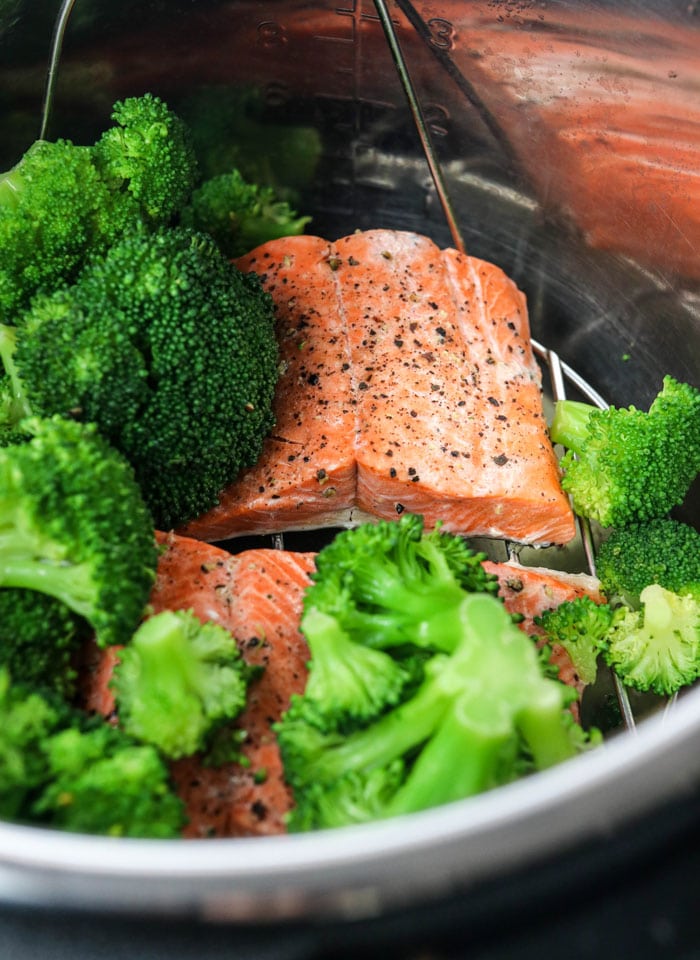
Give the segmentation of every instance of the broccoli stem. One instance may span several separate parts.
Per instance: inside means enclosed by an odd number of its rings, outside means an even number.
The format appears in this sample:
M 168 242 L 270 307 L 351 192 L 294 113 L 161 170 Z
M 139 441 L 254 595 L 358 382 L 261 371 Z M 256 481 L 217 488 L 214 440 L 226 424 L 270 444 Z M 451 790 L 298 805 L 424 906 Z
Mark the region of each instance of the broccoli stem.
M 590 404 L 584 402 L 569 400 L 560 400 L 555 404 L 554 413 L 550 428 L 550 435 L 553 442 L 561 444 L 576 453 L 580 451 L 588 432 L 588 426 L 591 413 L 597 408 Z
M 19 195 L 22 191 L 24 186 L 24 181 L 18 164 L 8 171 L 0 175 L 0 206 L 16 208 L 19 203 Z
M 371 726 L 350 735 L 343 742 L 320 755 L 316 761 L 311 761 L 307 774 L 310 779 L 316 777 L 322 782 L 332 782 L 349 772 L 369 770 L 386 766 L 427 740 L 441 720 L 449 703 L 449 696 L 438 684 L 428 683 L 421 688 L 413 698 L 382 717 Z
M 16 345 L 16 332 L 15 328 L 5 324 L 0 324 L 0 358 L 11 386 L 10 403 L 4 405 L 4 409 L 0 409 L 0 421 L 11 426 L 16 426 L 23 418 L 31 416 L 32 412 L 27 402 L 24 391 L 14 360 L 14 356 Z
M 668 631 L 673 619 L 673 611 L 664 590 L 657 584 L 651 584 L 642 590 L 644 607 L 644 624 L 651 631 Z
M 175 701 L 184 691 L 200 694 L 205 685 L 201 681 L 196 663 L 193 659 L 187 636 L 177 616 L 168 613 L 145 621 L 140 628 L 138 648 L 140 671 L 144 678 L 148 678 L 161 695 Z
M 17 532 L 15 527 L 4 534 L 0 533 L 0 586 L 35 590 L 52 596 L 63 603 L 78 615 L 90 620 L 97 601 L 97 592 L 93 583 L 90 569 L 87 564 L 70 564 L 59 557 L 52 559 L 44 556 L 39 545 L 28 542 L 16 544 Z
M 392 816 L 426 809 L 474 795 L 487 789 L 497 782 L 497 771 L 509 745 L 514 745 L 513 731 L 506 717 L 499 727 L 491 714 L 484 721 L 478 717 L 478 710 L 464 698 L 460 698 L 448 709 L 436 734 L 420 753 L 405 782 L 398 790 L 387 807 L 386 815 Z
M 561 722 L 562 710 L 562 702 L 554 687 L 546 691 L 543 687 L 537 702 L 522 710 L 516 720 L 518 728 L 525 740 L 531 752 L 537 769 L 546 769 L 574 756 L 575 747 Z

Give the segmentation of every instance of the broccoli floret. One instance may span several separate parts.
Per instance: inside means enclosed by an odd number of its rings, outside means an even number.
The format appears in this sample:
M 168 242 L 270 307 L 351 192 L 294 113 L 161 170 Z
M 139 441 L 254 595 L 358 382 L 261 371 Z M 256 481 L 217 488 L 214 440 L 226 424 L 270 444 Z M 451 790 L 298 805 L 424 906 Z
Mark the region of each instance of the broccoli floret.
M 305 592 L 301 627 L 310 646 L 309 678 L 304 693 L 292 697 L 290 707 L 276 728 L 286 776 L 295 794 L 290 829 L 304 830 L 378 818 L 419 809 L 467 796 L 574 755 L 588 739 L 567 710 L 576 693 L 547 674 L 535 644 L 518 626 L 497 595 L 498 581 L 482 568 L 483 555 L 472 550 L 464 540 L 438 528 L 425 532 L 422 517 L 404 513 L 399 521 L 367 523 L 341 533 L 318 554 L 311 584 Z
M 225 86 L 200 87 L 177 105 L 178 113 L 187 121 L 204 178 L 208 179 L 235 169 L 249 182 L 272 187 L 282 199 L 291 199 L 289 195 L 309 186 L 316 171 L 322 150 L 320 135 L 316 128 L 287 122 L 277 122 L 274 113 L 267 110 L 262 92 L 255 89 Z
M 0 379 L 0 424 L 6 431 L 8 436 L 17 432 L 18 425 L 26 417 L 30 416 L 30 410 L 23 394 L 23 389 L 21 385 L 14 361 L 14 354 L 16 347 L 16 327 L 0 324 L 0 362 L 4 370 L 4 374 Z
M 239 715 L 245 706 L 247 686 L 252 674 L 243 660 L 232 635 L 223 627 L 212 622 L 201 623 L 191 611 L 164 611 L 145 620 L 121 654 L 112 679 L 120 723 L 124 730 L 138 740 L 153 744 L 167 757 L 176 758 L 190 755 L 205 748 L 212 733 Z
M 667 515 L 672 508 L 681 504 L 700 469 L 700 390 L 666 375 L 661 390 L 646 413 L 634 407 L 600 409 L 591 405 L 571 400 L 557 401 L 550 431 L 552 440 L 568 448 L 561 462 L 563 473 L 562 486 L 571 496 L 574 507 L 579 514 L 597 521 L 604 527 L 622 526 Z
M 170 784 L 168 767 L 155 748 L 134 742 L 119 730 L 103 722 L 90 729 L 81 731 L 75 727 L 59 731 L 49 738 L 43 749 L 48 763 L 48 781 L 32 807 L 32 815 L 54 827 L 73 832 L 135 837 L 168 838 L 179 836 L 185 823 L 184 806 Z
M 463 593 L 461 602 L 453 611 L 460 634 L 450 654 L 437 653 L 425 663 L 423 679 L 400 703 L 371 722 L 346 733 L 322 728 L 306 717 L 304 695 L 297 696 L 276 728 L 286 776 L 293 789 L 295 804 L 289 823 L 291 830 L 305 830 L 408 813 L 466 797 L 509 781 L 529 769 L 542 769 L 573 756 L 587 738 L 571 732 L 578 726 L 566 714 L 574 693 L 562 683 L 543 676 L 535 644 L 515 624 L 498 598 L 488 593 Z
M 0 247 L 3 253 L 0 263 L 0 316 L 5 322 L 12 323 L 18 310 L 28 305 L 31 298 L 38 290 L 51 288 L 76 275 L 88 250 L 103 252 L 111 238 L 103 238 L 101 223 L 104 211 L 114 213 L 114 230 L 121 219 L 110 194 L 94 166 L 90 149 L 61 140 L 54 142 L 38 141 L 30 147 L 16 166 L 0 178 Z
M 33 590 L 53 596 L 91 624 L 101 645 L 126 642 L 142 618 L 155 576 L 157 557 L 152 521 L 128 462 L 101 437 L 94 426 L 57 418 L 25 421 L 23 426 L 31 435 L 29 442 L 0 448 L 0 586 Z
M 0 667 L 0 817 L 72 831 L 120 836 L 166 838 L 179 836 L 185 822 L 184 805 L 174 792 L 167 766 L 153 747 L 136 743 L 123 732 L 99 719 L 91 718 L 27 687 L 10 682 L 10 673 Z
M 311 586 L 305 594 L 304 609 L 317 608 L 337 618 L 340 627 L 369 646 L 380 648 L 412 644 L 419 648 L 451 652 L 462 634 L 453 612 L 460 604 L 464 591 L 498 593 L 498 579 L 483 568 L 484 553 L 473 550 L 466 540 L 443 530 L 438 524 L 431 532 L 424 531 L 423 517 L 405 512 L 397 522 L 381 521 L 363 524 L 338 534 L 317 556 Z
M 356 723 L 362 723 L 374 718 L 389 706 L 397 704 L 408 684 L 416 680 L 421 662 L 410 658 L 402 661 L 384 652 L 359 642 L 343 629 L 338 618 L 314 606 L 312 601 L 303 614 L 300 626 L 310 649 L 309 672 L 304 694 L 305 717 L 325 729 L 346 729 Z
M 311 578 L 313 582 L 305 594 L 301 627 L 311 651 L 310 669 L 305 696 L 307 718 L 316 710 L 318 723 L 324 727 L 346 728 L 348 724 L 369 720 L 398 702 L 403 692 L 420 678 L 423 658 L 417 651 L 451 650 L 461 634 L 455 615 L 465 590 L 498 592 L 498 580 L 481 565 L 485 555 L 472 550 L 466 541 L 438 528 L 424 533 L 422 516 L 404 513 L 398 522 L 379 521 L 343 531 L 319 552 Z
M 34 687 L 52 689 L 66 698 L 72 697 L 76 687 L 77 673 L 73 663 L 75 655 L 90 633 L 87 622 L 53 597 L 35 590 L 6 588 L 0 588 L 0 664 L 7 667 L 11 675 L 22 677 L 23 683 Z
M 112 114 L 113 126 L 104 132 L 94 147 L 94 159 L 98 170 L 110 189 L 117 193 L 126 191 L 136 200 L 139 208 L 150 221 L 160 224 L 169 222 L 187 201 L 198 176 L 198 166 L 187 126 L 161 99 L 148 93 L 138 97 L 132 97 L 115 103 Z
M 40 417 L 58 414 L 96 423 L 102 433 L 131 463 L 158 528 L 176 527 L 214 505 L 222 489 L 258 458 L 274 420 L 273 401 L 279 370 L 272 301 L 254 274 L 244 274 L 228 261 L 210 238 L 181 227 L 136 232 L 113 246 L 104 259 L 87 267 L 74 285 L 35 300 L 31 309 L 19 318 L 9 372 L 15 371 L 14 400 Z
M 88 258 L 103 256 L 109 246 L 140 222 L 154 226 L 168 222 L 196 184 L 197 168 L 184 126 L 160 100 L 147 94 L 115 105 L 114 114 L 120 125 L 105 132 L 101 140 L 93 146 L 79 146 L 67 140 L 35 142 L 12 169 L 0 177 L 0 321 L 14 323 L 17 312 L 28 306 L 33 295 L 73 281 Z
M 680 593 L 694 585 L 700 591 L 700 532 L 689 525 L 667 516 L 613 530 L 599 547 L 596 559 L 596 571 L 606 595 L 612 600 L 620 600 L 632 608 L 638 608 L 640 594 L 645 587 L 655 583 L 675 593 Z
M 700 594 L 687 593 L 678 594 L 652 583 L 640 592 L 640 610 L 625 609 L 624 616 L 614 622 L 607 639 L 606 660 L 626 684 L 642 691 L 650 690 L 660 695 L 672 695 L 682 687 L 695 681 L 700 674 Z
M 41 747 L 65 715 L 65 708 L 60 704 L 27 687 L 11 687 L 9 670 L 0 665 L 0 819 L 16 819 L 21 815 L 25 816 L 31 804 L 30 799 L 46 778 L 46 761 Z
M 207 180 L 193 192 L 190 202 L 182 211 L 181 221 L 184 225 L 209 234 L 214 238 L 223 252 L 231 258 L 241 256 L 261 244 L 280 237 L 301 234 L 311 218 L 307 216 L 299 216 L 287 201 L 280 199 L 272 188 L 246 182 L 237 169 Z
M 533 621 L 545 631 L 548 642 L 558 644 L 566 650 L 581 681 L 586 684 L 593 684 L 596 680 L 599 653 L 605 648 L 608 634 L 613 624 L 622 612 L 605 603 L 597 603 L 586 595 L 563 603 L 535 617 Z

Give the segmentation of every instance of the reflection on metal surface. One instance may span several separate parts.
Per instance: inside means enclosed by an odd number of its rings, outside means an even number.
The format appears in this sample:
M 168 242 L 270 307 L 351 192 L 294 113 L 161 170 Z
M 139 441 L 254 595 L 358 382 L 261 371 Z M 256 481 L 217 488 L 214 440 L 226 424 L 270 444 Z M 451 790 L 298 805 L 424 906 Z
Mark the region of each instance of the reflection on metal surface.
M 533 194 L 546 216 L 565 221 L 595 248 L 620 253 L 653 270 L 698 281 L 700 274 L 700 20 L 687 5 L 622 3 L 610 4 L 527 2 L 497 3 L 492 0 L 401 0 L 390 7 L 397 35 L 444 163 L 458 158 Z M 403 96 L 372 0 L 297 2 L 241 0 L 227 3 L 210 1 L 195 5 L 174 3 L 170 14 L 158 14 L 158 4 L 131 5 L 131 14 L 106 33 L 93 18 L 91 31 L 80 25 L 81 3 L 76 3 L 77 26 L 69 28 L 57 94 L 61 113 L 70 124 L 71 103 L 103 112 L 115 97 L 148 88 L 169 96 L 196 84 L 257 84 L 271 97 L 305 104 L 310 116 L 325 122 L 324 111 L 329 107 L 346 130 L 347 154 L 373 136 L 373 120 L 389 127 L 402 116 Z M 42 64 L 0 65 L 4 96 L 41 96 L 45 72 Z M 105 7 L 105 23 L 116 15 Z M 21 23 L 10 36 L 21 38 Z

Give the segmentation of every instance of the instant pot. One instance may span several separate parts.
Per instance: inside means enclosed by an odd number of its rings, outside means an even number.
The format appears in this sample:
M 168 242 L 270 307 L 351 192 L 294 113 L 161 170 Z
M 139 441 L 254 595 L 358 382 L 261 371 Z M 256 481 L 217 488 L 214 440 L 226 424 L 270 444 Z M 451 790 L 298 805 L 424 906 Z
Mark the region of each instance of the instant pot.
M 0 163 L 9 168 L 37 136 L 89 142 L 107 125 L 114 100 L 149 91 L 162 97 L 188 120 L 200 120 L 203 103 L 219 105 L 207 129 L 221 140 L 221 162 L 260 163 L 313 220 L 308 230 L 331 239 L 372 226 L 414 230 L 500 265 L 526 294 L 547 390 L 622 405 L 648 406 L 666 374 L 700 385 L 700 5 L 694 0 L 390 0 L 123 0 L 117 5 L 95 0 L 0 0 Z M 690 690 L 675 703 L 642 710 L 632 728 L 618 732 L 601 747 L 552 770 L 466 801 L 410 817 L 312 835 L 204 841 L 131 841 L 79 836 L 0 823 L 0 953 L 3 957 L 180 956 L 322 957 L 378 953 L 405 956 L 592 956 L 696 956 L 694 889 L 700 857 L 700 690 Z M 521 552 L 522 561 L 562 567 L 581 560 L 553 549 Z M 699 523 L 697 484 L 678 516 Z M 263 144 L 259 157 L 236 153 L 241 142 Z

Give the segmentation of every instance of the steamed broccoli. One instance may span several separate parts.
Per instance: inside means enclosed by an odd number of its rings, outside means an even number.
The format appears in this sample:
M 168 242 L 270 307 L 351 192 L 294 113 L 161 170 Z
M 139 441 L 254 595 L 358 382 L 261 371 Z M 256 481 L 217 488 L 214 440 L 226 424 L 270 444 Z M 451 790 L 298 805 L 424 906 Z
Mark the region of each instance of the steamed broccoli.
M 115 668 L 112 683 L 115 693 L 120 726 L 134 738 L 155 745 L 164 756 L 175 758 L 190 755 L 206 747 L 211 735 L 224 724 L 236 718 L 245 707 L 247 686 L 252 673 L 243 660 L 233 637 L 224 627 L 212 622 L 201 623 L 191 611 L 165 611 L 146 619 L 120 654 L 120 661 Z
M 296 799 L 289 825 L 294 831 L 334 826 L 423 809 L 473 794 L 574 755 L 588 740 L 567 709 L 576 694 L 562 683 L 545 675 L 536 646 L 519 628 L 496 593 L 497 583 L 481 566 L 482 555 L 471 550 L 463 540 L 438 529 L 426 534 L 420 516 L 404 514 L 398 522 L 367 523 L 342 533 L 318 553 L 314 582 L 305 593 L 302 627 L 310 646 L 309 678 L 305 693 L 293 697 L 289 708 L 276 728 L 286 776 Z
M 77 673 L 73 662 L 75 655 L 90 632 L 86 621 L 53 597 L 35 590 L 6 588 L 0 588 L 0 665 L 5 665 L 12 676 L 21 676 L 23 683 L 40 688 L 49 688 L 69 698 L 75 691 Z
M 631 607 L 638 608 L 640 594 L 645 587 L 655 583 L 675 593 L 680 593 L 694 585 L 700 590 L 700 532 L 689 525 L 667 516 L 613 530 L 599 547 L 596 559 L 596 571 L 606 595 L 613 600 L 619 599 Z
M 214 505 L 222 489 L 257 459 L 274 420 L 272 405 L 279 370 L 272 301 L 255 275 L 239 272 L 207 236 L 179 227 L 150 231 L 139 230 L 112 246 L 105 257 L 85 268 L 74 285 L 35 299 L 31 309 L 19 316 L 16 331 L 0 340 L 0 352 L 12 385 L 12 401 L 17 409 L 40 416 L 58 414 L 96 423 L 103 434 L 131 463 L 157 526 L 166 529 L 181 524 Z
M 270 240 L 285 236 L 301 234 L 311 218 L 307 216 L 299 216 L 286 201 L 279 198 L 273 188 L 246 182 L 236 169 L 207 180 L 195 190 L 188 205 L 183 208 L 181 215 L 182 224 L 212 235 L 225 255 L 234 258 L 243 255 L 257 246 Z
M 624 684 L 641 691 L 651 691 L 660 695 L 672 695 L 683 687 L 692 683 L 700 676 L 700 583 L 692 583 L 676 590 L 667 589 L 654 581 L 642 586 L 642 565 L 635 567 L 631 562 L 622 571 L 626 585 L 640 586 L 640 592 L 634 596 L 634 608 L 615 597 L 611 603 L 596 604 L 589 598 L 567 601 L 535 618 L 535 622 L 543 628 L 549 641 L 561 644 L 568 652 L 582 680 L 587 683 L 594 683 L 599 653 Z
M 94 162 L 101 176 L 115 195 L 125 193 L 134 198 L 139 209 L 146 219 L 156 224 L 163 224 L 171 221 L 188 199 L 198 177 L 199 171 L 188 127 L 161 99 L 150 94 L 132 97 L 116 103 L 112 112 L 113 125 L 104 132 L 94 147 Z
M 147 94 L 115 104 L 113 116 L 116 122 L 93 146 L 78 146 L 67 140 L 34 142 L 14 168 L 0 176 L 0 319 L 13 324 L 18 311 L 27 306 L 38 291 L 48 291 L 74 280 L 82 267 L 91 257 L 103 255 L 112 243 L 142 222 L 154 226 L 169 222 L 193 189 L 199 172 L 184 124 L 157 98 Z
M 562 683 L 543 676 L 535 645 L 513 622 L 499 599 L 487 593 L 464 593 L 460 605 L 452 611 L 462 635 L 451 653 L 436 653 L 425 663 L 423 680 L 398 703 L 367 724 L 360 724 L 344 733 L 317 724 L 316 704 L 309 718 L 306 713 L 304 696 L 294 698 L 277 731 L 286 777 L 293 789 L 295 804 L 290 820 L 290 830 L 302 830 L 335 826 L 416 811 L 472 795 L 511 780 L 531 769 L 542 769 L 575 755 L 578 739 L 570 733 L 575 724 L 566 708 L 576 694 Z
M 25 421 L 23 426 L 31 435 L 29 442 L 0 448 L 0 586 L 33 590 L 53 596 L 91 624 L 101 645 L 126 642 L 140 621 L 155 577 L 157 555 L 152 522 L 129 464 L 98 433 L 94 426 L 57 418 Z
M 651 584 L 640 591 L 640 610 L 625 609 L 625 615 L 615 621 L 607 638 L 605 655 L 608 663 L 627 685 L 643 691 L 650 690 L 661 695 L 671 695 L 700 677 L 700 592 L 674 593 L 657 584 Z
M 566 650 L 581 681 L 586 684 L 593 684 L 596 679 L 599 653 L 606 647 L 608 634 L 614 622 L 622 613 L 606 603 L 597 603 L 588 596 L 583 596 L 562 603 L 557 607 L 547 610 L 534 618 L 534 622 L 544 630 L 549 643 L 557 643 Z
M 360 642 L 343 628 L 338 617 L 323 611 L 311 601 L 302 617 L 301 628 L 312 654 L 304 697 L 306 719 L 316 714 L 315 723 L 330 729 L 343 729 L 356 723 L 371 720 L 387 707 L 397 704 L 408 685 L 420 675 L 420 659 L 407 658 L 403 661 L 383 651 Z
M 666 375 L 661 389 L 647 412 L 632 407 L 599 409 L 591 405 L 571 400 L 557 401 L 550 431 L 552 440 L 568 448 L 561 462 L 563 473 L 562 486 L 571 496 L 576 511 L 606 527 L 619 526 L 664 516 L 674 507 L 682 503 L 700 468 L 700 390 Z
M 421 516 L 404 513 L 398 522 L 382 521 L 366 524 L 341 532 L 318 553 L 311 585 L 305 593 L 301 626 L 311 650 L 310 672 L 305 697 L 309 713 L 313 704 L 320 714 L 331 712 L 322 722 L 342 727 L 349 721 L 368 720 L 399 699 L 401 693 L 420 673 L 422 652 L 452 651 L 461 637 L 461 627 L 455 614 L 466 591 L 498 592 L 498 579 L 485 571 L 482 562 L 486 555 L 472 550 L 465 540 L 438 529 L 425 533 Z
M 9 671 L 0 667 L 0 817 L 72 831 L 120 836 L 166 838 L 179 836 L 185 821 L 184 805 L 174 792 L 167 767 L 154 748 L 136 743 L 122 731 L 97 718 L 92 718 L 22 684 L 11 683 Z
M 267 107 L 262 91 L 249 87 L 223 86 L 200 86 L 177 105 L 178 114 L 187 122 L 204 178 L 208 179 L 235 169 L 249 182 L 272 188 L 281 199 L 292 201 L 292 196 L 310 185 L 317 168 L 322 151 L 321 137 L 315 127 L 289 122 L 289 118 Z
M 473 550 L 467 541 L 436 526 L 432 531 L 425 531 L 422 516 L 404 513 L 399 520 L 368 523 L 341 532 L 317 555 L 312 584 L 305 596 L 305 610 L 316 607 L 337 617 L 342 627 L 363 638 L 369 646 L 384 647 L 411 642 L 417 646 L 451 652 L 461 636 L 461 631 L 452 614 L 461 601 L 464 591 L 498 593 L 498 578 L 484 569 L 485 553 Z

